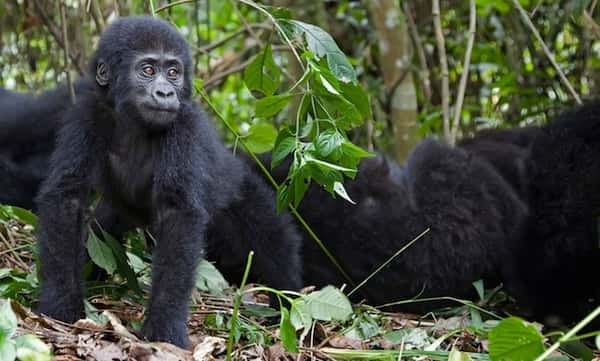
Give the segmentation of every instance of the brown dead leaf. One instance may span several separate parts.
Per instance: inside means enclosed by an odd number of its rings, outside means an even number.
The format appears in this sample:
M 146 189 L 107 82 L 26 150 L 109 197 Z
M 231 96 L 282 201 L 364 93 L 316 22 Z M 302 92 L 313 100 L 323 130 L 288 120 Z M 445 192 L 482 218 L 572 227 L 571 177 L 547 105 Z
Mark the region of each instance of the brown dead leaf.
M 264 355 L 268 361 L 294 361 L 295 357 L 291 354 L 285 351 L 285 350 L 281 343 L 278 343 L 268 347 L 265 351 Z
M 215 360 L 215 356 L 221 354 L 226 351 L 227 343 L 225 339 L 217 337 L 208 336 L 195 347 L 193 353 L 193 357 L 194 361 L 211 361 Z
M 113 343 L 106 343 L 101 347 L 93 350 L 90 355 L 94 360 L 99 361 L 124 361 L 128 360 L 128 356 L 117 344 Z
M 91 319 L 85 318 L 86 319 L 81 319 L 75 322 L 74 325 L 77 328 L 79 328 L 92 331 L 102 331 L 106 330 L 106 326 L 102 324 L 100 324 Z
M 123 326 L 121 322 L 112 312 L 108 311 L 103 311 L 102 314 L 103 315 L 109 320 L 109 323 L 116 334 L 124 338 L 126 338 L 132 340 L 139 340 L 136 336 L 129 332 L 126 327 Z
M 328 341 L 329 345 L 335 348 L 350 349 L 354 349 L 358 350 L 363 349 L 363 346 L 361 341 L 357 339 L 350 338 L 345 336 L 334 336 Z

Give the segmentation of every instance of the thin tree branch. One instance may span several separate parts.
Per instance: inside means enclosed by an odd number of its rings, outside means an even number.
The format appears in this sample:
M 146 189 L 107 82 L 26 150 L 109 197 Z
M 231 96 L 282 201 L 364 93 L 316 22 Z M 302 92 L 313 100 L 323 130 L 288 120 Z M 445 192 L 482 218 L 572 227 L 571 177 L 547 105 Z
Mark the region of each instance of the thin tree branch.
M 442 30 L 440 9 L 439 0 L 432 0 L 432 13 L 439 57 L 442 81 L 441 92 L 442 113 L 443 125 L 443 131 L 445 140 L 450 143 L 451 139 L 449 119 L 449 75 L 446 51 L 445 46 L 445 42 Z
M 555 57 L 546 44 L 538 31 L 526 12 L 520 4 L 518 0 L 512 0 L 514 6 L 516 7 L 524 21 L 533 33 L 536 38 L 539 42 L 546 56 L 549 60 L 557 72 L 563 84 L 568 90 L 571 95 L 575 100 L 578 104 L 582 104 L 581 98 L 575 90 L 567 78 L 562 70 L 556 62 Z
M 65 49 L 65 45 L 61 35 L 61 31 L 57 27 L 51 20 L 44 8 L 40 3 L 39 0 L 33 0 L 34 6 L 43 23 L 49 32 L 57 43 L 61 48 Z M 79 59 L 72 53 L 68 51 L 68 56 L 79 74 L 84 74 L 83 66 L 79 63 Z
M 413 40 L 414 45 L 417 51 L 417 53 L 421 67 L 421 72 L 420 77 L 422 81 L 424 96 L 430 104 L 432 93 L 431 86 L 430 73 L 424 48 L 422 40 L 420 36 L 408 2 L 404 2 L 404 12 L 407 19 L 408 28 Z
M 470 0 L 470 13 L 468 41 L 463 66 L 463 71 L 461 75 L 456 102 L 454 109 L 454 119 L 452 124 L 451 145 L 455 144 L 460 121 L 462 108 L 468 79 L 471 56 L 476 32 L 476 9 L 475 0 Z
M 197 0 L 180 0 L 165 5 L 154 10 L 154 14 L 156 14 L 160 12 L 178 5 L 187 4 L 195 2 Z
M 75 94 L 72 80 L 71 75 L 69 70 L 70 66 L 69 59 L 69 43 L 67 33 L 67 26 L 65 6 L 64 1 L 61 0 L 59 4 L 62 30 L 62 38 L 64 46 L 63 48 L 64 52 L 64 70 L 66 75 L 69 92 L 71 103 L 75 104 Z
M 99 32 L 103 32 L 105 28 L 105 24 L 103 16 L 101 10 L 100 5 L 97 0 L 90 0 L 91 2 L 91 14 L 97 27 L 99 31 Z

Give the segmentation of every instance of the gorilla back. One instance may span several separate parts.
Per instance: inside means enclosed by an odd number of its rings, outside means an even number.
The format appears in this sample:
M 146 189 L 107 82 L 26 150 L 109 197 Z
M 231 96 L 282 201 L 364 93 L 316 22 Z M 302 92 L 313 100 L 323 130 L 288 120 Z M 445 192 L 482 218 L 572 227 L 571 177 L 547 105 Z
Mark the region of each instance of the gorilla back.
M 83 80 L 76 104 L 66 112 L 51 159 L 50 171 L 37 198 L 40 220 L 39 241 L 43 280 L 40 297 L 40 311 L 65 321 L 73 321 L 83 315 L 83 286 L 80 278 L 85 256 L 84 242 L 92 215 L 89 210 L 91 195 L 99 192 L 102 197 L 98 215 L 105 228 L 148 226 L 158 241 L 154 250 L 151 296 L 143 331 L 149 339 L 168 341 L 180 346 L 187 346 L 186 322 L 188 301 L 194 282 L 195 266 L 205 250 L 243 244 L 243 251 L 256 250 L 255 270 L 273 287 L 299 288 L 301 284 L 298 243 L 286 217 L 274 217 L 275 210 L 265 198 L 272 194 L 236 159 L 221 144 L 203 112 L 191 101 L 192 66 L 187 43 L 177 31 L 164 21 L 149 17 L 131 17 L 115 21 L 103 34 L 89 68 L 89 76 Z M 245 233 L 230 229 L 206 235 L 208 225 L 218 223 L 220 218 L 234 212 L 232 223 L 248 229 Z M 231 251 L 229 264 L 241 264 L 245 255 Z M 252 218 L 252 225 L 245 215 L 250 213 L 267 215 Z M 249 238 L 240 240 L 240 233 Z

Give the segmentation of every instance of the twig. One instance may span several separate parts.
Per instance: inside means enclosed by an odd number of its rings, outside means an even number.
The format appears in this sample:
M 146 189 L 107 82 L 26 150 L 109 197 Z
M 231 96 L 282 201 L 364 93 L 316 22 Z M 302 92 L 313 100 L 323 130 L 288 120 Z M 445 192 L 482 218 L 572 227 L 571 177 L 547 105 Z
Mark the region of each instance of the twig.
M 51 21 L 43 6 L 40 4 L 39 0 L 33 0 L 34 6 L 44 25 L 57 43 L 61 48 L 65 48 L 60 31 L 58 29 L 55 24 Z M 79 74 L 84 74 L 83 68 L 79 62 L 78 58 L 73 54 L 69 52 L 68 55 L 72 63 L 76 69 Z
M 247 33 L 249 30 L 245 27 L 237 30 L 227 35 L 222 38 L 204 46 L 197 49 L 196 52 L 204 54 L 209 53 L 213 50 L 221 46 L 240 35 Z M 272 28 L 267 26 L 265 23 L 260 23 L 258 24 L 249 24 L 248 27 L 254 29 L 264 29 L 271 30 Z
M 62 36 L 64 47 L 63 46 L 64 54 L 64 70 L 66 75 L 69 92 L 71 103 L 74 104 L 76 99 L 72 80 L 71 75 L 69 69 L 69 43 L 67 33 L 67 26 L 65 6 L 64 1 L 61 0 L 59 4 L 60 10 L 61 21 L 62 29 Z
M 531 19 L 532 18 L 534 17 L 536 13 L 539 9 L 543 2 L 543 0 L 539 0 L 537 4 L 531 12 L 530 15 Z
M 432 94 L 430 78 L 430 73 L 424 48 L 422 40 L 420 36 L 414 19 L 413 19 L 411 10 L 409 6 L 409 2 L 404 2 L 404 12 L 408 20 L 407 24 L 415 46 L 421 67 L 421 74 L 420 78 L 422 79 L 424 96 L 430 103 Z
M 449 75 L 445 43 L 442 30 L 440 9 L 439 0 L 432 0 L 432 13 L 439 57 L 441 70 L 442 84 L 441 91 L 442 113 L 444 138 L 448 142 L 450 142 L 449 106 Z
M 590 15 L 592 15 L 596 7 L 597 3 L 598 0 L 593 0 L 593 1 L 589 8 L 589 11 L 588 11 Z
M 526 12 L 520 4 L 518 0 L 512 0 L 513 5 L 516 7 L 524 21 L 541 45 L 544 52 L 547 57 L 557 72 L 563 84 L 568 90 L 571 95 L 575 100 L 578 104 L 582 104 L 581 98 L 577 93 L 567 78 L 562 70 L 557 63 L 554 56 L 546 44 L 533 23 L 529 17 Z
M 191 3 L 196 1 L 198 0 L 180 0 L 165 5 L 154 10 L 153 13 L 156 14 L 160 12 L 175 6 Z
M 99 31 L 99 32 L 103 32 L 105 28 L 105 24 L 103 16 L 100 7 L 100 5 L 97 0 L 90 0 L 91 8 L 91 13 L 95 23 Z
M 368 276 L 359 284 L 350 291 L 347 295 L 350 296 L 354 293 L 370 280 L 372 277 L 378 273 L 397 257 L 399 255 L 405 251 L 405 250 L 430 231 L 430 228 L 428 228 L 418 235 L 412 240 L 406 244 L 402 247 L 383 263 L 374 271 Z M 470 0 L 473 1 L 475 0 Z
M 463 103 L 468 79 L 471 56 L 476 32 L 476 9 L 475 0 L 470 0 L 470 15 L 469 26 L 468 41 L 463 66 L 463 71 L 461 75 L 456 102 L 454 109 L 454 119 L 452 124 L 451 145 L 455 144 L 457 136 L 458 128 L 460 122 Z
M 570 330 L 566 333 L 553 344 L 541 355 L 536 358 L 535 361 L 542 361 L 552 354 L 555 350 L 559 348 L 561 344 L 566 342 L 578 332 L 595 318 L 600 316 L 600 305 Z

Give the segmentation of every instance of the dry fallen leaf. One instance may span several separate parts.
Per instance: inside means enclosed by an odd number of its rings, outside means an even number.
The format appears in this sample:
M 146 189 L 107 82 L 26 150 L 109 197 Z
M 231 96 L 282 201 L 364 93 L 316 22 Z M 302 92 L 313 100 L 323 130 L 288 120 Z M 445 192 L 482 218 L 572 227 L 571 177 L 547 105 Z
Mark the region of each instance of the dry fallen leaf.
M 222 353 L 226 351 L 227 344 L 225 339 L 217 337 L 207 336 L 204 340 L 195 347 L 193 353 L 193 357 L 194 361 L 211 361 L 215 360 L 214 356 Z

